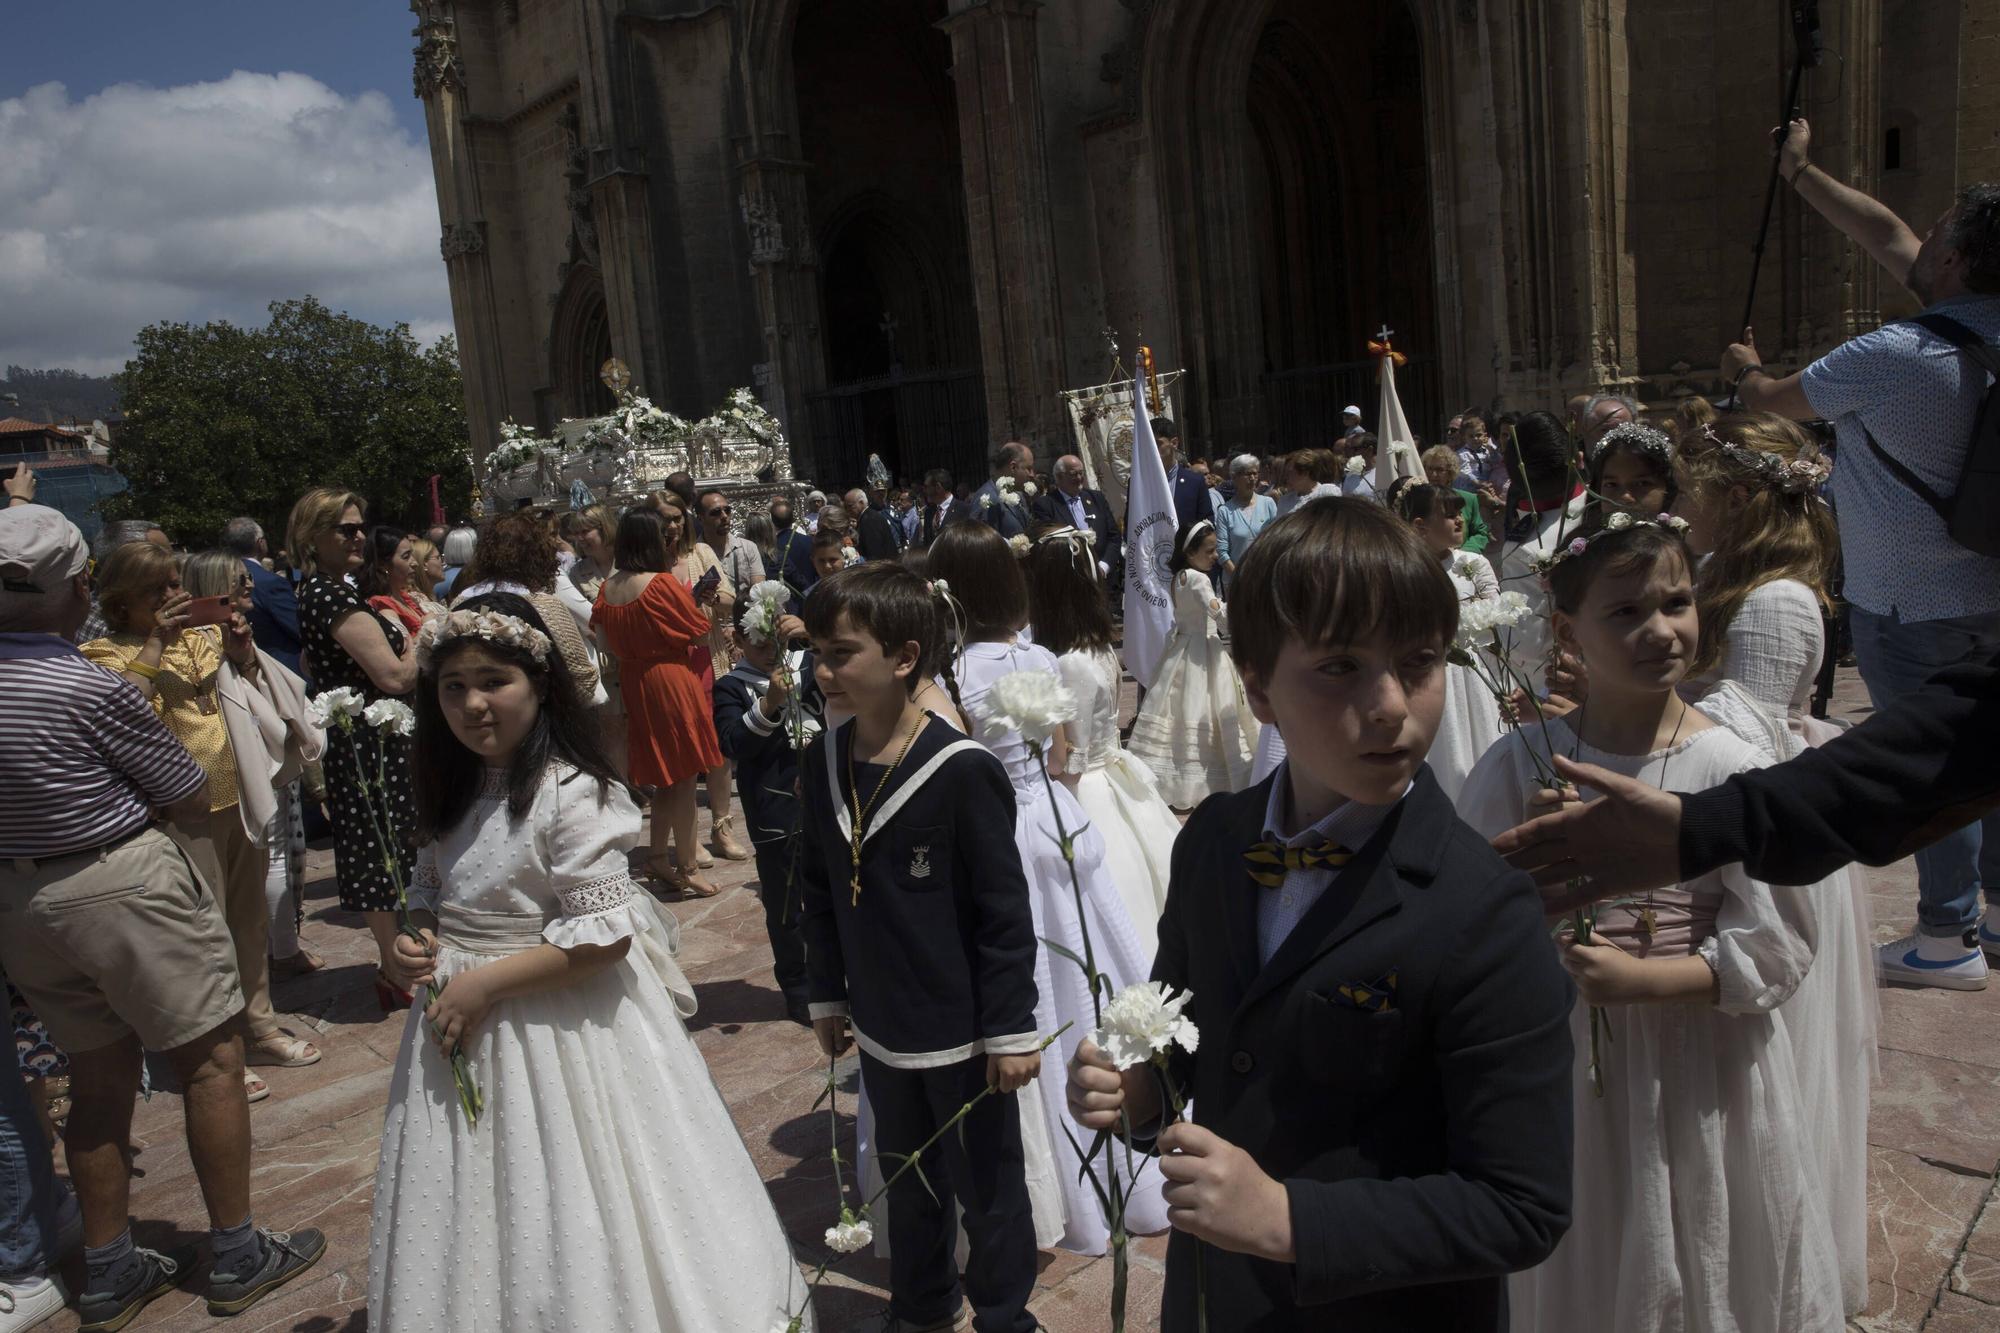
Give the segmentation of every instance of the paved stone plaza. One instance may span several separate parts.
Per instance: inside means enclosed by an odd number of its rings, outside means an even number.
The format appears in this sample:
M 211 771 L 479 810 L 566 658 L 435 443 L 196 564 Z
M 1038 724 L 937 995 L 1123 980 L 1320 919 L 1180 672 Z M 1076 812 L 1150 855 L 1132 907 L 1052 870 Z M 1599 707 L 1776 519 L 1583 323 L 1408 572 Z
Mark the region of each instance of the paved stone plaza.
M 1855 1324 L 1865 1330 L 1982 1333 L 2000 1326 L 2000 1204 L 1994 1197 L 2000 1162 L 2000 985 L 1980 994 L 1891 989 L 1882 996 L 1881 1073 L 1871 1115 L 1871 1307 Z M 315 1273 L 239 1320 L 234 1332 L 358 1333 L 365 1328 L 369 1211 L 386 1087 L 405 1018 L 377 1012 L 370 987 L 372 947 L 358 920 L 334 907 L 330 851 L 312 852 L 308 940 L 329 966 L 311 978 L 278 986 L 276 1001 L 327 1053 L 312 1069 L 266 1071 L 274 1096 L 254 1108 L 256 1215 L 266 1226 L 320 1226 L 329 1237 L 329 1253 Z M 810 1033 L 788 1022 L 769 974 L 770 957 L 748 864 L 719 863 L 716 876 L 727 888 L 716 900 L 672 905 L 684 928 L 682 960 L 702 1003 L 692 1029 L 803 1260 L 816 1263 L 833 1204 L 825 1114 L 810 1111 L 825 1074 Z M 194 1240 L 207 1227 L 180 1128 L 179 1098 L 160 1092 L 138 1110 L 133 1208 L 139 1243 L 157 1246 Z M 1034 1308 L 1051 1333 L 1102 1333 L 1108 1307 L 1109 1263 L 1045 1251 Z M 830 1333 L 866 1326 L 884 1302 L 885 1265 L 867 1257 L 828 1281 L 818 1296 L 820 1327 Z M 1879 939 L 1901 933 L 1914 918 L 1914 874 L 1908 862 L 1867 874 Z M 1137 1244 L 1130 1328 L 1155 1328 L 1163 1242 L 1155 1237 Z M 149 1308 L 134 1328 L 196 1330 L 214 1326 L 198 1296 L 175 1294 Z M 841 1068 L 844 1155 L 850 1153 L 855 1066 L 851 1057 Z M 1847 717 L 1865 714 L 1865 696 L 1848 672 L 1838 694 Z M 629 1126 L 631 1133 L 673 1134 L 674 1124 Z M 45 1327 L 73 1330 L 76 1317 L 67 1313 Z

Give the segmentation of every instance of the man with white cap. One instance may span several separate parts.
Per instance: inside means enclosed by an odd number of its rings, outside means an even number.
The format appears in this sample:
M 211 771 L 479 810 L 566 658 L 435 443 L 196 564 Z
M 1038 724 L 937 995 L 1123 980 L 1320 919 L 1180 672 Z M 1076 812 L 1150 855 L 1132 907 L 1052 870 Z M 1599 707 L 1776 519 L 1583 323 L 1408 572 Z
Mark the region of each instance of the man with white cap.
M 70 641 L 91 608 L 87 548 L 75 524 L 51 508 L 18 503 L 0 513 L 0 864 L 0 965 L 71 1060 L 72 1109 L 65 1127 L 66 1159 L 82 1212 L 86 1277 L 79 1303 L 82 1329 L 121 1328 L 145 1304 L 189 1278 L 196 1256 L 192 1246 L 163 1253 L 135 1246 L 128 1225 L 130 1128 L 144 1049 L 165 1053 L 180 1080 L 190 1155 L 211 1222 L 210 1313 L 231 1315 L 251 1306 L 316 1263 L 326 1248 L 321 1232 L 272 1233 L 254 1227 L 250 1210 L 250 1128 L 243 1078 L 243 998 L 231 937 L 217 901 L 153 816 L 207 811 L 207 777 L 132 684 L 86 661 Z M 16 1310 L 24 1301 L 17 1274 L 2 1274 Z
M 1343 408 L 1343 438 L 1350 438 L 1364 433 L 1361 423 L 1361 412 L 1358 406 L 1349 405 Z

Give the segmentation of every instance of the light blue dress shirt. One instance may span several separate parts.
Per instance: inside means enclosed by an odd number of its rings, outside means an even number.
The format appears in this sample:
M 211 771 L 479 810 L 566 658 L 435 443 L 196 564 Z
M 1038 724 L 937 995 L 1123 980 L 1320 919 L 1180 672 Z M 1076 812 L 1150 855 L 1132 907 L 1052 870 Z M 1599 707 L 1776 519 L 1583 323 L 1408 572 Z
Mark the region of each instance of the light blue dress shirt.
M 1292 821 L 1288 760 L 1277 770 L 1265 811 L 1263 839 L 1292 847 L 1328 840 L 1359 853 L 1408 792 L 1408 788 L 1387 805 L 1362 805 L 1348 800 L 1313 825 L 1290 833 Z M 1340 867 L 1322 867 L 1288 872 L 1280 887 L 1268 889 L 1259 887 L 1257 928 L 1260 965 L 1267 962 L 1339 874 Z

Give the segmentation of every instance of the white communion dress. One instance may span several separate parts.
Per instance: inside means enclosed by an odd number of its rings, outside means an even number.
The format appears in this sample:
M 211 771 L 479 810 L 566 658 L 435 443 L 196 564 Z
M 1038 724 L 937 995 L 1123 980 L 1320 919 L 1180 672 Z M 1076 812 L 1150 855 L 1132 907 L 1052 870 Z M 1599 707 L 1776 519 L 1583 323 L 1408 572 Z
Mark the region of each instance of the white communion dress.
M 1224 611 L 1206 574 L 1189 568 L 1177 574 L 1174 581 L 1174 627 L 1130 735 L 1129 751 L 1154 771 L 1162 796 L 1176 809 L 1192 808 L 1212 793 L 1239 790 L 1248 785 L 1259 734 L 1239 674 L 1220 637 Z
M 1069 725 L 1070 747 L 1065 771 L 1076 777 L 1075 796 L 1091 826 L 1101 835 L 1105 849 L 1105 864 L 1125 906 L 1148 967 L 1157 947 L 1157 924 L 1166 900 L 1173 847 L 1182 825 L 1159 792 L 1153 773 L 1124 749 L 1119 740 L 1118 705 L 1121 670 L 1117 656 L 1109 650 L 1068 652 L 1058 659 L 1064 681 L 1078 700 L 1078 716 Z
M 369 1328 L 391 1333 L 433 1330 L 659 1329 L 683 1333 L 781 1333 L 808 1292 L 755 1166 L 683 1021 L 694 1012 L 694 994 L 672 957 L 678 929 L 628 877 L 626 853 L 640 835 L 640 814 L 626 794 L 551 761 L 524 820 L 509 822 L 503 775 L 489 773 L 473 810 L 421 854 L 410 903 L 438 914 L 439 976 L 450 978 L 546 942 L 563 948 L 633 941 L 625 958 L 576 984 L 499 1001 L 477 1027 L 466 1051 L 485 1106 L 476 1126 L 461 1111 L 448 1062 L 428 1033 L 421 999 L 411 1010 L 391 1085 L 374 1197 L 368 1292 Z
M 1844 1325 L 1839 1257 L 1813 1154 L 1820 1108 L 1805 1103 L 1787 1018 L 1815 959 L 1819 924 L 1810 890 L 1763 884 L 1731 866 L 1620 905 L 1600 905 L 1596 929 L 1635 956 L 1660 958 L 1703 956 L 1715 973 L 1718 1001 L 1607 1006 L 1600 1050 L 1603 1096 L 1591 1087 L 1589 1007 L 1579 998 L 1570 1017 L 1575 1044 L 1573 1197 L 1571 1227 L 1548 1260 L 1509 1279 L 1511 1326 L 1516 1330 L 1616 1329 L 1623 1333 L 1837 1333 Z M 1722 725 L 1700 730 L 1668 749 L 1644 755 L 1617 755 L 1581 744 L 1563 719 L 1510 732 L 1484 756 L 1462 790 L 1458 809 L 1465 822 L 1488 838 L 1523 821 L 1538 780 L 1527 747 L 1568 755 L 1672 792 L 1701 791 L 1762 762 L 1750 745 Z M 1649 933 L 1640 920 L 1648 908 L 1656 919 Z
M 1821 937 L 1813 969 L 1785 1010 L 1806 1105 L 1814 1111 L 1814 1150 L 1839 1251 L 1846 1313 L 1853 1316 L 1866 1308 L 1868 1293 L 1867 1125 L 1871 1082 L 1876 1071 L 1879 1000 L 1874 969 L 1872 912 L 1868 895 L 1845 868 L 1805 890 L 1819 915 Z M 1749 742 L 1767 763 L 1781 762 L 1840 733 L 1836 724 L 1810 716 L 1809 705 L 1825 642 L 1819 601 L 1805 584 L 1784 578 L 1763 584 L 1748 593 L 1727 628 L 1720 663 L 1691 688 L 1705 712 Z
M 969 644 L 958 669 L 962 698 L 977 738 L 1003 762 L 1018 801 L 1015 832 L 1031 897 L 1036 936 L 1084 958 L 1083 922 L 1087 920 L 1097 969 L 1108 978 L 1113 992 L 1148 978 L 1152 961 L 1106 868 L 1105 842 L 1099 830 L 1089 827 L 1082 808 L 1065 785 L 1045 779 L 1036 758 L 1019 732 L 992 736 L 976 725 L 985 696 L 996 680 L 1015 671 L 1035 670 L 1061 676 L 1055 656 L 1037 645 L 989 643 Z M 1102 1209 L 1064 1127 L 1070 1125 L 1066 1101 L 1067 1063 L 1095 1022 L 1083 969 L 1043 944 L 1036 956 L 1036 1029 L 1045 1036 L 1069 1024 L 1062 1037 L 1044 1050 L 1042 1073 L 1030 1087 L 1046 1119 L 1063 1200 L 1063 1248 L 1090 1255 L 1106 1252 L 1109 1236 Z M 1127 1208 L 1127 1230 L 1135 1235 L 1164 1231 L 1167 1225 L 1161 1178 L 1154 1158 L 1134 1159 L 1142 1176 Z M 1082 914 L 1060 846 L 1055 809 L 1061 809 L 1062 826 L 1074 837 L 1077 883 L 1081 887 Z M 1024 1122 L 1030 1112 L 1029 1089 L 1021 1090 Z
M 1434 776 L 1449 799 L 1455 800 L 1476 763 L 1501 735 L 1499 706 L 1491 691 L 1471 666 L 1449 663 L 1445 669 L 1445 703 L 1436 736 L 1426 757 Z M 1499 595 L 1498 583 L 1490 565 L 1480 554 L 1454 551 L 1445 567 L 1462 603 L 1496 599 Z

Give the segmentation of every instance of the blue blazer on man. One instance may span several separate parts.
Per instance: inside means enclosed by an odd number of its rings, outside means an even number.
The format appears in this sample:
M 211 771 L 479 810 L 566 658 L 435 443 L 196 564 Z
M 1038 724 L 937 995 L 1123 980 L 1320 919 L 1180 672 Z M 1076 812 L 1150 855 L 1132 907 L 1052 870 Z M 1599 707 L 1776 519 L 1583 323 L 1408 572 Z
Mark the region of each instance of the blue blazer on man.
M 246 557 L 244 562 L 252 581 L 252 605 L 247 617 L 256 646 L 297 674 L 304 676 L 301 666 L 302 643 L 296 596 L 288 578 L 267 570 L 254 559 Z
M 1193 519 L 1213 520 L 1213 502 L 1208 485 L 1203 478 L 1184 465 L 1176 465 L 1168 477 L 1174 501 L 1178 525 L 1184 527 Z
M 1152 977 L 1193 994 L 1186 1012 L 1201 1032 L 1198 1053 L 1176 1052 L 1171 1072 L 1201 1125 L 1250 1154 L 1288 1193 L 1296 1260 L 1286 1265 L 1206 1246 L 1207 1299 L 1214 1326 L 1250 1333 L 1507 1333 L 1507 1275 L 1546 1259 L 1570 1224 L 1572 1159 L 1572 1006 L 1576 995 L 1549 941 L 1536 888 L 1461 821 L 1426 765 L 1398 806 L 1264 962 L 1259 963 L 1258 898 L 1271 890 L 1251 879 L 1242 854 L 1260 841 L 1273 777 L 1243 792 L 1214 795 L 1197 808 L 1176 843 Z M 1195 1240 L 1176 1231 L 1169 1243 L 1161 1328 L 1167 1333 L 1195 1330 Z

